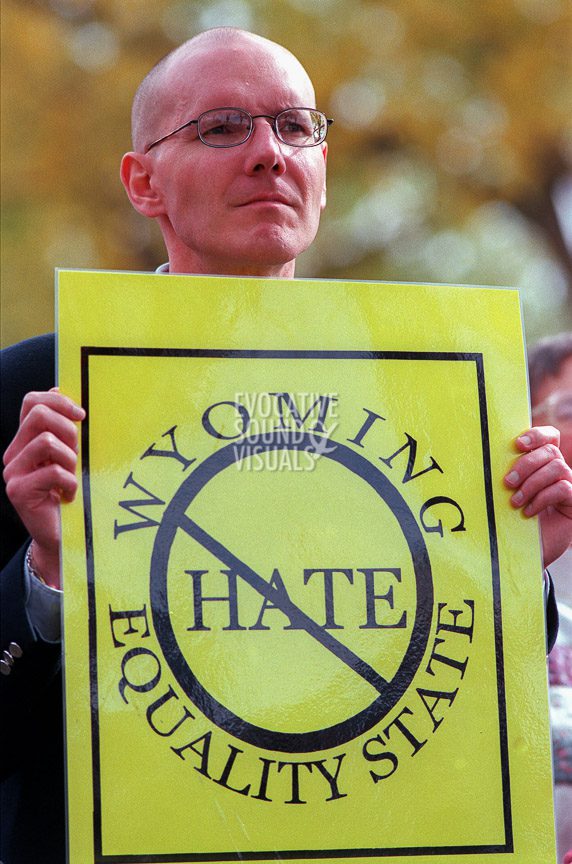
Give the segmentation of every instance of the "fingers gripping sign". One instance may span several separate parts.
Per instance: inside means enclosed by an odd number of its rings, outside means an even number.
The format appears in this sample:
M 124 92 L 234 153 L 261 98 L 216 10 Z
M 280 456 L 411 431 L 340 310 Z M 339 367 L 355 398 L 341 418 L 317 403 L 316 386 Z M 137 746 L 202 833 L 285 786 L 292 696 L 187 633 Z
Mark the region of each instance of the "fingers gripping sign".
M 546 567 L 560 556 L 572 542 L 572 469 L 566 464 L 559 447 L 561 434 L 553 426 L 531 428 L 516 439 L 516 446 L 521 454 L 505 477 L 505 483 L 513 492 L 510 503 L 516 508 L 522 508 L 526 516 L 540 515 L 541 522 L 544 562 Z
M 78 435 L 77 423 L 85 417 L 84 410 L 67 397 L 62 395 L 56 387 L 47 392 L 32 392 L 27 394 L 23 401 L 17 433 L 4 454 L 4 477 L 7 495 L 33 540 L 33 558 L 38 570 L 49 584 L 59 587 L 59 552 L 60 532 L 59 511 L 60 501 L 72 501 L 77 491 L 76 467 L 77 463 Z

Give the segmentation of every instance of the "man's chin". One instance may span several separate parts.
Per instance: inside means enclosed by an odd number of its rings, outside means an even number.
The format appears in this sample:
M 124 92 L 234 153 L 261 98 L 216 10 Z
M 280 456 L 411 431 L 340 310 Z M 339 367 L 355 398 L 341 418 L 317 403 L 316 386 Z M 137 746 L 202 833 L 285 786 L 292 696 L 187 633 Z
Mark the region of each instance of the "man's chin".
M 295 259 L 311 245 L 317 232 L 317 225 L 315 230 L 301 232 L 299 224 L 294 226 L 287 224 L 282 220 L 267 220 L 254 224 L 244 247 L 257 260 L 263 259 L 267 262 L 282 263 Z
M 257 264 L 279 265 L 295 259 L 300 253 L 306 249 L 310 242 L 304 243 L 300 237 L 285 229 L 281 224 L 265 223 L 254 226 L 242 249 L 237 249 L 237 258 Z

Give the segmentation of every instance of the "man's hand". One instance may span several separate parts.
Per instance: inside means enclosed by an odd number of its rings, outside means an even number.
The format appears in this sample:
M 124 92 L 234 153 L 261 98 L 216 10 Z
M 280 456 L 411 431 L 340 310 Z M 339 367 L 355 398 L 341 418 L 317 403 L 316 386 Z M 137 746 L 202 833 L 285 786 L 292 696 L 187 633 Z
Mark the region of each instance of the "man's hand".
M 59 507 L 61 500 L 70 501 L 75 497 L 77 489 L 76 469 L 78 444 L 77 422 L 85 418 L 85 411 L 54 388 L 48 392 L 34 392 L 27 394 L 23 401 L 18 431 L 4 454 L 4 477 L 7 495 L 33 540 L 32 550 L 34 566 L 49 585 L 60 587 L 59 563 L 60 524 Z
M 544 563 L 546 567 L 562 554 L 572 542 L 572 470 L 566 463 L 559 449 L 560 432 L 552 426 L 532 428 L 516 439 L 516 448 L 523 453 L 516 461 L 504 479 L 506 484 L 514 493 L 510 500 L 514 507 L 523 509 L 526 516 L 540 515 Z

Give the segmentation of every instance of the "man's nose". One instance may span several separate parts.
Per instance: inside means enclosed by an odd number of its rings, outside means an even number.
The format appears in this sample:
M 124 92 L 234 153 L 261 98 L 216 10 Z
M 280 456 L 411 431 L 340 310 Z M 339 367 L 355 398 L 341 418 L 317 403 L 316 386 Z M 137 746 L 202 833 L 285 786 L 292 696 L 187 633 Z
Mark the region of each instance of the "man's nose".
M 283 147 L 287 147 L 276 136 L 270 119 L 265 117 L 258 117 L 253 121 L 254 127 L 251 136 L 244 146 L 246 161 L 246 167 L 247 173 L 254 173 L 262 171 L 272 171 L 281 175 L 286 169 Z

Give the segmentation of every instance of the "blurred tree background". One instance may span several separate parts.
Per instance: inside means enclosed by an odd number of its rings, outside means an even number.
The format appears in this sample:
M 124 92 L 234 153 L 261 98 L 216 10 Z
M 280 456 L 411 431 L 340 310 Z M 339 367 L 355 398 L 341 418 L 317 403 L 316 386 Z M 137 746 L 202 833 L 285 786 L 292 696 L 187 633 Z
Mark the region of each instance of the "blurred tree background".
M 329 136 L 329 203 L 316 244 L 301 260 L 297 276 L 506 285 L 521 287 L 528 340 L 572 327 L 572 3 L 563 0 L 214 0 L 2 0 L 2 340 L 4 345 L 53 328 L 53 267 L 149 270 L 165 260 L 157 227 L 132 211 L 118 179 L 119 157 L 130 147 L 129 116 L 133 92 L 146 71 L 172 47 L 203 29 L 221 24 L 245 27 L 287 45 L 301 59 L 315 82 L 319 106 L 337 120 Z

